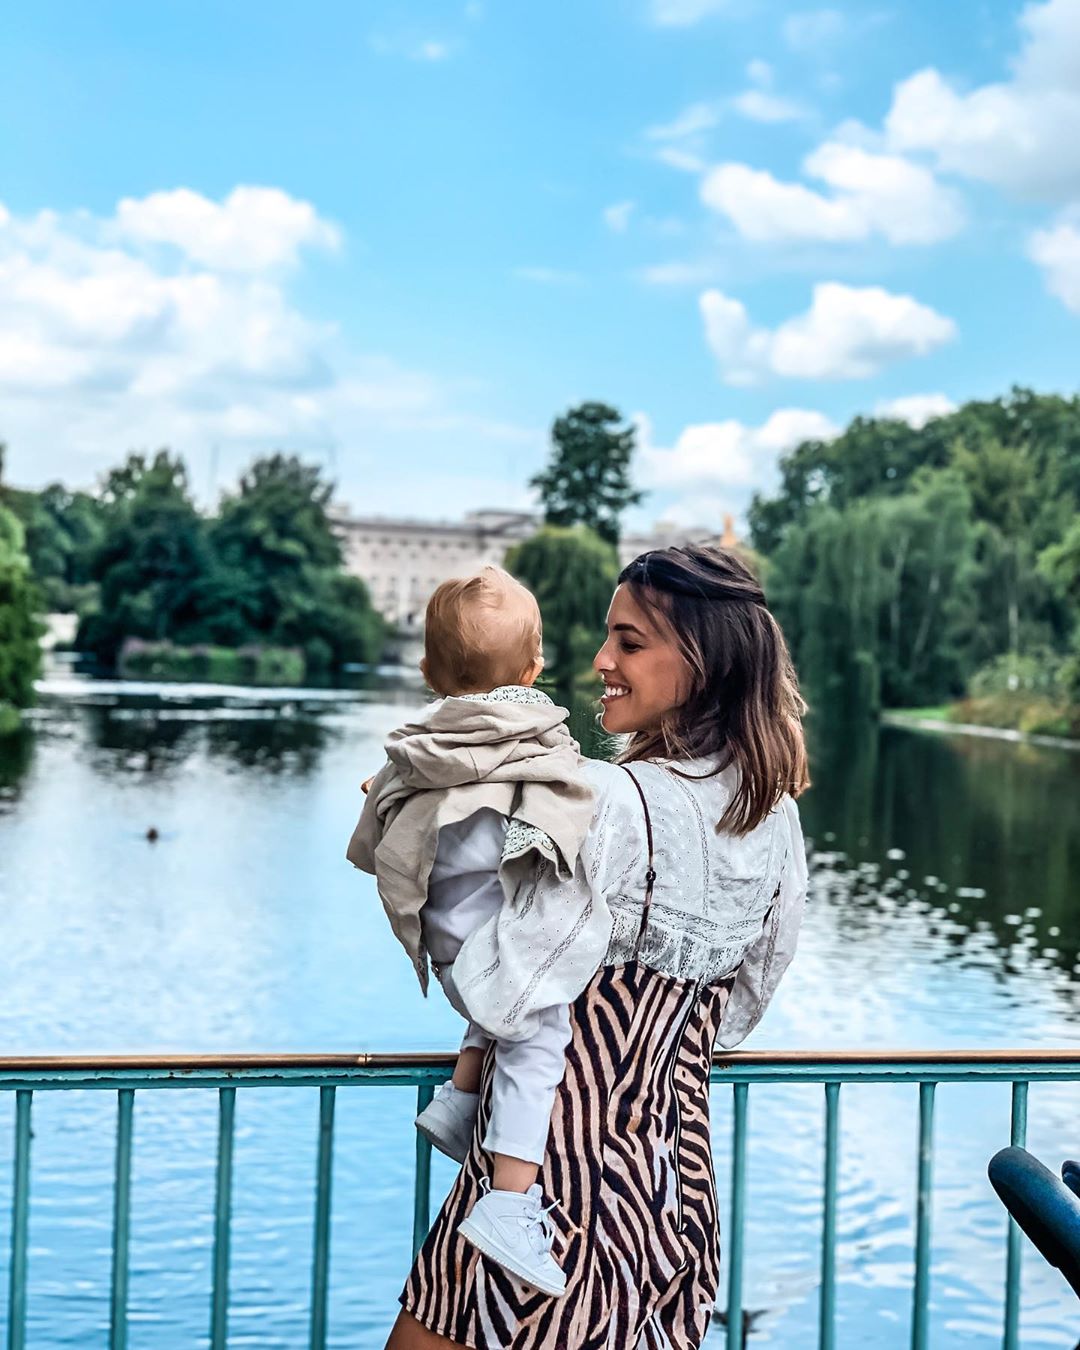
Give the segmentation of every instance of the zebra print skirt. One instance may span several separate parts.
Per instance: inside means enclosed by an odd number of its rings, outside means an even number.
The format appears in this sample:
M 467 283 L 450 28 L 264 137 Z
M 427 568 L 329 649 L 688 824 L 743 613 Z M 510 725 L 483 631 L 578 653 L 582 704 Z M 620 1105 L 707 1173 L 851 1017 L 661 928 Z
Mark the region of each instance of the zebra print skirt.
M 714 1306 L 719 1274 L 719 1241 L 710 1142 L 708 1081 L 714 1040 L 734 977 L 707 987 L 668 976 L 637 963 L 601 969 L 571 1008 L 573 1035 L 567 1051 L 567 1070 L 556 1100 L 541 1181 L 547 1202 L 559 1201 L 551 1216 L 556 1232 L 555 1254 L 567 1276 L 567 1294 L 558 1300 L 536 1293 L 479 1255 L 455 1230 L 478 1196 L 491 1162 L 478 1143 L 485 1130 L 492 1060 L 489 1054 L 481 1110 L 473 1147 L 416 1260 L 401 1298 L 402 1306 L 427 1328 L 473 1350 L 693 1350 L 701 1344 Z

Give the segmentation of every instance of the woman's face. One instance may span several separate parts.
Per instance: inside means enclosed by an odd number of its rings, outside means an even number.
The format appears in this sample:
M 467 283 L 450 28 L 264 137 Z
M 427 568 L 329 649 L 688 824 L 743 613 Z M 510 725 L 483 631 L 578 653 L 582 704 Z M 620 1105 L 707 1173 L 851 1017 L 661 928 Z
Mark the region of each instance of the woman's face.
M 619 585 L 615 591 L 607 616 L 608 636 L 593 663 L 605 686 L 601 726 L 613 735 L 656 730 L 664 713 L 681 705 L 689 695 L 691 684 L 690 671 L 666 622 L 639 606 L 625 585 Z

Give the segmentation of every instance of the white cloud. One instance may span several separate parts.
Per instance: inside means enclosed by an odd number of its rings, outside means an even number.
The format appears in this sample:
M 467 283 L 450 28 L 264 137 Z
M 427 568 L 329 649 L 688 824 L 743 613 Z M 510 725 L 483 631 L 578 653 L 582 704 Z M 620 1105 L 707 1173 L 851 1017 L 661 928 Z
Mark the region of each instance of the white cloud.
M 243 189 L 217 204 L 185 190 L 125 202 L 108 219 L 91 215 L 14 217 L 0 207 L 0 384 L 12 477 L 29 485 L 58 475 L 83 484 L 131 448 L 167 445 L 201 459 L 216 442 L 238 458 L 281 446 L 311 452 L 379 443 L 423 427 L 511 443 L 522 432 L 455 410 L 452 391 L 426 374 L 403 369 L 389 359 L 351 351 L 335 327 L 304 314 L 285 288 L 291 273 L 281 268 L 306 243 L 327 243 L 330 238 L 314 208 L 273 189 Z M 254 199 L 272 207 L 264 221 L 247 210 Z M 201 240 L 191 222 L 202 214 L 213 226 Z M 246 266 L 237 265 L 244 229 L 250 227 Z
M 728 218 L 743 237 L 760 242 L 811 240 L 834 242 L 862 240 L 878 234 L 895 244 L 928 244 L 956 234 L 965 219 L 956 193 L 937 183 L 930 171 L 895 155 L 877 154 L 853 144 L 832 140 L 816 148 L 802 164 L 806 175 L 827 185 L 828 195 L 798 182 L 783 182 L 767 172 L 734 162 L 712 167 L 702 180 L 701 197 L 707 206 Z
M 897 85 L 885 127 L 890 146 L 903 152 L 926 152 L 934 156 L 937 166 L 1035 199 L 1064 200 L 1080 194 L 1080 0 L 1049 0 L 1026 5 L 1020 16 L 1021 44 L 1010 79 L 965 91 L 957 88 L 934 68 L 923 69 Z
M 394 34 L 378 33 L 369 37 L 369 45 L 374 52 L 381 56 L 401 58 L 420 63 L 440 63 L 449 59 L 454 53 L 454 44 L 441 39 L 419 37 L 416 33 L 399 33 Z M 466 6 L 465 19 L 481 18 L 482 11 L 470 12 L 472 7 Z
M 192 260 L 216 269 L 256 272 L 295 262 L 302 246 L 313 246 L 334 249 L 341 243 L 338 228 L 321 218 L 310 203 L 297 199 L 276 188 L 238 186 L 220 203 L 186 188 L 154 193 L 141 199 L 124 198 L 118 205 L 116 221 L 120 235 L 132 240 L 172 245 Z
M 1064 214 L 1051 226 L 1033 233 L 1028 244 L 1028 256 L 1042 269 L 1048 290 L 1059 299 L 1074 313 L 1080 313 L 1080 216 L 1074 212 Z
M 747 78 L 753 83 L 761 87 L 771 87 L 774 77 L 773 67 L 762 58 L 755 58 L 748 63 L 746 69 Z
M 785 43 L 793 51 L 804 53 L 815 51 L 830 44 L 843 34 L 845 27 L 844 16 L 837 9 L 821 9 L 791 15 L 784 21 L 782 32 Z
M 650 15 L 653 22 L 660 26 L 684 27 L 693 25 L 709 16 L 728 8 L 729 0 L 650 0 Z
M 697 173 L 705 169 L 709 134 L 721 121 L 722 111 L 719 102 L 699 101 L 685 107 L 671 122 L 654 125 L 646 129 L 645 139 L 654 146 L 653 153 L 658 160 L 682 171 Z
M 558 286 L 579 285 L 584 279 L 581 274 L 572 270 L 552 268 L 545 266 L 520 266 L 514 269 L 513 274 L 516 278 L 537 284 Z
M 769 124 L 800 120 L 807 115 L 806 109 L 796 102 L 773 92 L 774 76 L 772 65 L 759 58 L 749 62 L 746 69 L 747 77 L 754 87 L 743 92 L 732 99 L 732 105 L 737 113 L 748 120 Z
M 417 44 L 410 51 L 409 55 L 413 60 L 429 62 L 439 62 L 448 59 L 451 53 L 450 46 L 446 42 L 428 39 Z
M 853 288 L 837 282 L 817 283 L 809 310 L 772 329 L 753 327 L 743 304 L 715 289 L 702 293 L 700 304 L 707 340 L 729 385 L 753 384 L 769 374 L 792 378 L 849 379 L 870 377 L 894 362 L 926 354 L 957 335 L 953 321 L 909 296 L 893 294 L 879 287 Z
M 733 106 L 738 113 L 746 119 L 762 123 L 773 124 L 799 120 L 806 116 L 806 110 L 800 104 L 762 89 L 750 89 L 733 98 Z
M 878 402 L 874 410 L 875 417 L 901 420 L 916 429 L 920 429 L 930 421 L 955 411 L 957 404 L 947 396 L 941 393 L 930 393 L 904 396 Z
M 730 489 L 752 489 L 762 486 L 781 455 L 805 440 L 832 439 L 839 430 L 822 412 L 793 408 L 776 410 L 762 426 L 752 427 L 734 419 L 686 426 L 670 449 L 653 446 L 651 424 L 639 417 L 639 460 L 645 485 L 652 488 L 720 487 Z
M 707 261 L 696 262 L 690 261 L 673 261 L 645 267 L 636 274 L 638 279 L 648 285 L 663 287 L 698 286 L 714 282 L 718 279 L 721 269 L 718 264 Z
M 610 205 L 604 209 L 603 216 L 605 223 L 609 229 L 616 233 L 625 233 L 629 225 L 631 216 L 635 209 L 635 202 L 631 200 L 624 200 Z

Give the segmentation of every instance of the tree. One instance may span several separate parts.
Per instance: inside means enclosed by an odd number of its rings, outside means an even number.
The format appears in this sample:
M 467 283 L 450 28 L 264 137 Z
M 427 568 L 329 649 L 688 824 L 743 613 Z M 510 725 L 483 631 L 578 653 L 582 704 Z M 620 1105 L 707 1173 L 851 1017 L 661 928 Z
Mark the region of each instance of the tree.
M 125 637 L 184 642 L 199 639 L 198 592 L 209 562 L 205 526 L 190 497 L 184 462 L 161 449 L 149 463 L 143 455 L 131 455 L 122 466 L 108 473 L 101 491 L 103 539 L 92 560 L 91 573 L 100 585 L 100 603 L 83 617 L 77 639 L 78 648 L 92 652 L 106 664 L 114 664 Z
M 261 642 L 303 647 L 310 666 L 318 669 L 345 662 L 367 662 L 377 659 L 383 641 L 383 624 L 362 581 L 341 571 L 342 549 L 328 512 L 333 487 L 323 482 L 319 469 L 280 453 L 256 461 L 242 478 L 237 493 L 225 497 L 209 534 L 213 561 L 200 590 L 200 616 L 210 638 L 227 643 Z
M 613 545 L 618 543 L 621 516 L 627 507 L 638 504 L 644 495 L 632 487 L 628 470 L 635 446 L 635 428 L 622 425 L 619 411 L 603 403 L 585 402 L 556 420 L 552 428 L 553 456 L 548 468 L 530 479 L 530 485 L 539 491 L 547 525 L 566 527 L 582 524 Z
M 91 574 L 93 559 L 103 540 L 102 506 L 88 493 L 70 491 L 59 483 L 52 483 L 39 492 L 9 490 L 6 503 L 22 522 L 26 536 L 26 548 L 32 572 L 43 594 L 48 610 L 73 611 L 86 604 L 92 589 Z
M 869 498 L 840 509 L 822 503 L 788 531 L 770 563 L 770 601 L 787 635 L 810 703 L 830 715 L 840 712 L 874 713 L 882 705 L 929 703 L 960 692 L 967 668 L 973 609 L 974 533 L 966 488 L 954 470 L 930 470 L 915 477 L 908 492 L 900 496 Z
M 41 628 L 36 617 L 39 598 L 32 579 L 25 549 L 22 525 L 12 512 L 0 504 L 0 728 L 14 720 L 4 709 L 21 709 L 31 705 L 34 698 L 34 681 L 40 670 L 40 642 Z
M 545 673 L 561 691 L 570 691 L 575 683 L 591 678 L 591 660 L 603 639 L 608 605 L 618 577 L 619 567 L 615 546 L 584 526 L 564 527 L 548 525 L 508 552 L 505 567 L 532 590 L 540 606 L 544 629 Z

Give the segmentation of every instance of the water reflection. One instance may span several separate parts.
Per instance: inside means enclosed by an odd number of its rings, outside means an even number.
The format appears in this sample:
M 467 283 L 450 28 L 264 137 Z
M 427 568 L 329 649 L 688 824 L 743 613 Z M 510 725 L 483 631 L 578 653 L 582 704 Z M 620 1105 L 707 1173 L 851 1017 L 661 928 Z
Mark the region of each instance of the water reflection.
M 17 795 L 21 783 L 29 771 L 33 758 L 35 740 L 33 731 L 28 726 L 24 726 L 6 735 L 0 735 L 0 812 L 4 811 Z
M 460 1034 L 455 1015 L 437 999 L 421 1000 L 368 879 L 346 865 L 343 850 L 361 803 L 359 781 L 379 766 L 386 734 L 425 701 L 421 691 L 376 691 L 350 703 L 299 695 L 290 700 L 144 693 L 135 699 L 102 687 L 45 704 L 27 736 L 1 749 L 0 825 L 0 1042 L 3 1052 L 448 1049 Z M 1080 1040 L 1080 982 L 1070 969 L 1078 944 L 1076 804 L 1080 755 L 832 722 L 812 743 L 815 784 L 802 807 L 814 854 L 811 896 L 797 957 L 751 1046 L 1052 1045 Z M 106 1093 L 36 1095 L 29 1341 L 45 1350 L 98 1343 L 108 1304 L 107 1252 L 115 1101 Z M 135 1156 L 132 1304 L 142 1350 L 199 1344 L 204 1335 L 216 1117 L 211 1093 L 140 1093 Z M 839 1308 L 842 1343 L 896 1350 L 908 1342 L 918 1095 L 888 1084 L 844 1087 L 838 1233 Z M 238 1100 L 234 1316 L 261 1345 L 304 1343 L 317 1106 L 314 1096 L 278 1089 Z M 331 1321 L 337 1344 L 381 1348 L 408 1257 L 415 1094 L 383 1088 L 340 1093 L 335 1152 Z M 746 1305 L 757 1313 L 752 1342 L 796 1348 L 814 1343 L 821 1212 L 821 1093 L 801 1085 L 753 1088 L 748 1165 Z M 935 1161 L 933 1346 L 999 1347 L 1004 1217 L 985 1180 L 985 1161 L 1009 1136 L 1009 1090 L 978 1085 L 940 1090 Z M 1057 1345 L 1076 1304 L 1053 1271 L 1032 1256 L 1025 1261 L 1023 1344 Z M 1041 1083 L 1031 1088 L 1031 1146 L 1051 1160 L 1076 1152 L 1077 1088 Z M 571 729 L 590 754 L 605 748 L 590 697 L 571 700 Z M 730 1162 L 730 1090 L 713 1093 L 717 1166 L 724 1182 Z M 11 1112 L 0 1110 L 0 1164 L 11 1157 Z M 0 1166 L 0 1215 L 11 1209 L 10 1167 Z M 436 1195 L 450 1184 L 451 1168 L 436 1160 Z M 162 831 L 156 847 L 145 843 L 149 824 Z
M 875 906 L 882 898 L 927 903 L 970 930 L 990 929 L 1006 952 L 1019 954 L 1036 948 L 1066 971 L 1074 970 L 1080 950 L 1080 834 L 1069 826 L 1080 792 L 1080 754 L 977 737 L 922 734 L 888 726 L 858 734 L 833 727 L 828 737 L 818 734 L 811 740 L 814 786 L 802 802 L 804 826 L 822 853 L 839 850 L 853 867 L 863 867 L 867 884 L 852 891 L 851 899 Z

